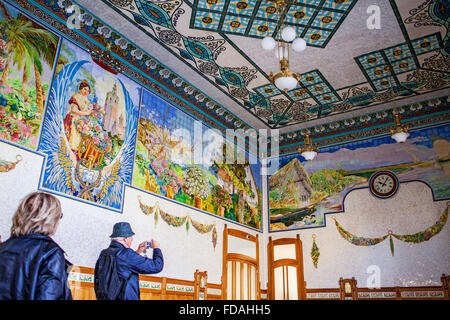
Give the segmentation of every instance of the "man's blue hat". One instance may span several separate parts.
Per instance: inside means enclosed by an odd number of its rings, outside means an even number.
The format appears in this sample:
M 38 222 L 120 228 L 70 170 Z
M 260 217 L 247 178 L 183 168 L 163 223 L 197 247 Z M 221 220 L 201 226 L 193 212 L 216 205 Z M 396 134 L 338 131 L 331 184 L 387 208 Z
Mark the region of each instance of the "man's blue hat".
M 113 232 L 110 237 L 110 238 L 125 237 L 130 237 L 134 235 L 135 234 L 132 230 L 130 224 L 127 222 L 119 222 L 115 224 L 113 228 Z

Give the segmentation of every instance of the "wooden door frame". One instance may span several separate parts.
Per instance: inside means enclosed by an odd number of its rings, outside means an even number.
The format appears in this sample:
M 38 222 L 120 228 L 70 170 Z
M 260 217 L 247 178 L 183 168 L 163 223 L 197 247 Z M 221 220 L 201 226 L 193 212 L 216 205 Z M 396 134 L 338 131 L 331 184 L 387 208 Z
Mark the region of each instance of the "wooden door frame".
M 228 290 L 227 285 L 228 281 L 228 261 L 236 261 L 250 264 L 255 266 L 256 286 L 256 296 L 257 300 L 260 300 L 260 285 L 259 262 L 259 238 L 257 234 L 256 236 L 237 229 L 228 229 L 225 223 L 223 234 L 223 256 L 222 281 L 222 300 L 227 300 L 227 294 Z M 228 237 L 230 235 L 249 241 L 254 242 L 256 246 L 256 259 L 242 254 L 234 253 L 228 253 Z
M 269 237 L 269 241 L 267 246 L 268 268 L 268 290 L 267 294 L 269 300 L 275 300 L 275 289 L 274 282 L 275 284 L 274 270 L 275 268 L 285 266 L 291 266 L 296 268 L 297 282 L 297 294 L 298 300 L 306 300 L 306 283 L 304 280 L 303 255 L 302 248 L 302 242 L 297 234 L 296 238 L 283 238 L 272 240 L 272 237 Z M 274 246 L 279 245 L 287 245 L 290 244 L 295 244 L 295 259 L 287 259 L 289 258 L 274 260 Z

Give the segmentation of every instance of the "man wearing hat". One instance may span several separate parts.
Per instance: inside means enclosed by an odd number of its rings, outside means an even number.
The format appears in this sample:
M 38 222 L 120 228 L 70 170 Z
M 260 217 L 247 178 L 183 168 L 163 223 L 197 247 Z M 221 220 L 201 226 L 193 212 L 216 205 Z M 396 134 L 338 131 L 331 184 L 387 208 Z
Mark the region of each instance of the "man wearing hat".
M 151 244 L 153 251 L 153 255 L 152 259 L 144 257 L 140 255 L 147 247 L 147 240 L 141 243 L 136 251 L 130 248 L 132 243 L 134 234 L 128 222 L 119 222 L 114 225 L 112 233 L 110 237 L 112 241 L 107 249 L 102 250 L 95 268 L 96 293 L 98 299 L 107 299 L 105 295 L 96 288 L 107 288 L 109 284 L 105 283 L 115 276 L 107 273 L 117 271 L 118 276 L 122 281 L 120 292 L 116 298 L 120 300 L 140 300 L 139 281 L 139 274 L 154 274 L 162 271 L 164 265 L 163 256 L 159 244 L 156 240 L 152 239 Z M 105 257 L 112 257 L 116 263 L 111 263 Z M 112 264 L 114 268 L 109 267 Z

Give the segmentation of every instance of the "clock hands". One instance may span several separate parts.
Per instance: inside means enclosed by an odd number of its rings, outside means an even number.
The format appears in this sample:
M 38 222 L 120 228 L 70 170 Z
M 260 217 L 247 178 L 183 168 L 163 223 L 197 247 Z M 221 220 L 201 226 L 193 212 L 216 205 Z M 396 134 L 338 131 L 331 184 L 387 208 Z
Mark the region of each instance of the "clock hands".
M 390 181 L 389 177 L 386 177 L 384 181 L 381 181 L 377 180 L 376 183 L 380 188 L 382 188 L 386 186 Z
M 378 185 L 385 186 L 388 179 L 387 177 L 384 181 L 385 182 L 378 181 L 376 182 Z

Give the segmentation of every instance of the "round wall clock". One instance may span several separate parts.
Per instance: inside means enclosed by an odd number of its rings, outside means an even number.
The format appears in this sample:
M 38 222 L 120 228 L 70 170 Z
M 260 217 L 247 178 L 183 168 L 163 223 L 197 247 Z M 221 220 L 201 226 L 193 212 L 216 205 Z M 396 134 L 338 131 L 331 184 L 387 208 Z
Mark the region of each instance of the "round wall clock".
M 379 198 L 383 198 L 384 199 L 389 198 L 396 194 L 399 187 L 399 183 L 398 179 L 396 175 L 390 171 L 378 171 L 373 174 L 370 178 L 369 183 L 369 189 L 371 193 L 375 196 Z

